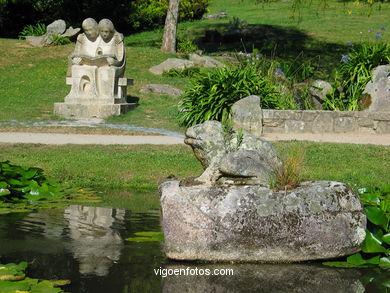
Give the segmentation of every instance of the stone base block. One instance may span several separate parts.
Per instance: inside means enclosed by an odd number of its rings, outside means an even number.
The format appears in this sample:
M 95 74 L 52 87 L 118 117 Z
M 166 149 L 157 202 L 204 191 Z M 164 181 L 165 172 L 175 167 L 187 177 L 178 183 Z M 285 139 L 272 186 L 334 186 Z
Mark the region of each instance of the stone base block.
M 117 116 L 123 114 L 136 107 L 135 103 L 108 104 L 84 104 L 62 103 L 54 103 L 54 114 L 62 117 L 70 119 L 85 118 L 106 118 L 110 116 Z
M 228 186 L 207 186 L 203 185 L 189 186 L 176 180 L 162 182 L 159 187 L 161 198 L 162 224 L 165 241 L 165 252 L 168 258 L 180 260 L 222 261 L 265 262 L 296 262 L 310 260 L 335 258 L 355 253 L 360 250 L 360 246 L 365 237 L 366 218 L 358 196 L 344 183 L 324 181 L 302 183 L 300 187 L 293 190 L 277 191 L 256 185 Z

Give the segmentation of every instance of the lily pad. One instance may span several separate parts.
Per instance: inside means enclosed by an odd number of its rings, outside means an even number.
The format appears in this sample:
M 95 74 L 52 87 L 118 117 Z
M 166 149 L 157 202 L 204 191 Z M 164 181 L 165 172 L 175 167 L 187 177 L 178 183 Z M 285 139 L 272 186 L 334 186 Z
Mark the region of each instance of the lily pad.
M 134 233 L 136 236 L 137 237 L 132 237 L 126 238 L 127 241 L 136 242 L 163 242 L 164 240 L 164 236 L 162 232 L 138 232 Z

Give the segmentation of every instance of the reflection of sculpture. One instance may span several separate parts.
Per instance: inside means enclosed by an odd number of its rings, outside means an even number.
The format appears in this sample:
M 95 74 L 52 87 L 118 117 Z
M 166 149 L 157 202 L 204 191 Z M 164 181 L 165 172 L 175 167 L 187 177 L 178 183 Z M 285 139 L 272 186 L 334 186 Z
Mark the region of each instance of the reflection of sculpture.
M 107 19 L 100 20 L 99 25 L 93 18 L 88 18 L 83 21 L 82 26 L 84 33 L 78 36 L 76 45 L 74 50 L 68 59 L 68 73 L 67 84 L 72 86 L 70 93 L 65 98 L 65 103 L 55 105 L 55 113 L 61 116 L 69 118 L 89 118 L 91 117 L 102 118 L 113 115 L 118 115 L 125 112 L 130 109 L 130 104 L 126 103 L 127 85 L 129 85 L 131 80 L 124 78 L 126 62 L 125 48 L 123 40 L 123 35 L 115 31 L 113 23 Z
M 122 239 L 118 233 L 112 229 L 112 225 L 118 221 L 123 223 L 125 210 L 114 210 L 110 208 L 77 206 L 71 206 L 65 210 L 65 217 L 69 222 L 69 235 L 72 240 L 72 251 L 75 257 L 79 261 L 80 265 L 79 269 L 81 274 L 94 274 L 98 276 L 103 276 L 107 275 L 112 264 L 119 260 L 123 244 Z

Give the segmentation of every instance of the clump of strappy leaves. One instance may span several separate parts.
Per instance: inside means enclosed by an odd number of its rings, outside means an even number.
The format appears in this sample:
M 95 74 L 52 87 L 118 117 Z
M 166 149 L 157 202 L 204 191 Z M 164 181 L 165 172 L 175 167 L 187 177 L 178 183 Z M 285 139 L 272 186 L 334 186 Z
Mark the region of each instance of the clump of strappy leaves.
M 4 214 L 12 212 L 26 212 L 38 208 L 50 208 L 59 207 L 70 201 L 76 201 L 80 202 L 89 201 L 96 201 L 99 199 L 94 197 L 92 191 L 63 185 L 54 180 L 47 177 L 44 173 L 42 169 L 33 167 L 21 166 L 12 164 L 8 161 L 4 161 L 0 163 L 0 214 Z
M 234 125 L 233 119 L 232 119 L 230 114 L 227 114 L 227 112 L 224 112 L 221 123 L 222 124 L 224 147 L 226 152 L 228 153 L 237 151 L 241 145 L 243 141 L 243 132 L 242 128 L 241 128 L 236 131 L 233 130 L 233 123 Z
M 57 293 L 61 293 L 65 291 L 57 287 L 66 285 L 71 282 L 68 280 L 58 280 L 52 281 L 36 279 L 26 277 L 25 271 L 28 265 L 27 262 L 21 262 L 18 264 L 13 263 L 5 264 L 0 264 L 0 292 L 38 292 Z
M 345 262 L 325 262 L 324 264 L 329 266 L 344 267 L 358 267 L 363 268 L 378 267 L 390 269 L 390 186 L 381 189 L 377 188 L 370 188 L 361 190 L 360 198 L 365 207 L 364 209 L 368 220 L 365 239 L 362 245 L 362 253 L 357 253 L 348 257 Z

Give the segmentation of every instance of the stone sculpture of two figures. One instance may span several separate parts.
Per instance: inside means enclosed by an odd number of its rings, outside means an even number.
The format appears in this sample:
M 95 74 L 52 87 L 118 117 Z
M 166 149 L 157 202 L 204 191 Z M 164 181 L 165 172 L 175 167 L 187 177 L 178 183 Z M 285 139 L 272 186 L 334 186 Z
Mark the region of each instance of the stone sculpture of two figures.
M 83 21 L 82 26 L 84 32 L 78 36 L 75 49 L 68 58 L 67 84 L 72 86 L 70 92 L 65 98 L 65 103 L 55 103 L 55 114 L 68 118 L 104 118 L 108 116 L 121 114 L 130 109 L 134 105 L 126 103 L 127 86 L 132 81 L 124 78 L 126 62 L 126 54 L 123 35 L 115 30 L 113 23 L 107 19 L 102 19 L 98 24 L 93 18 L 88 18 Z

